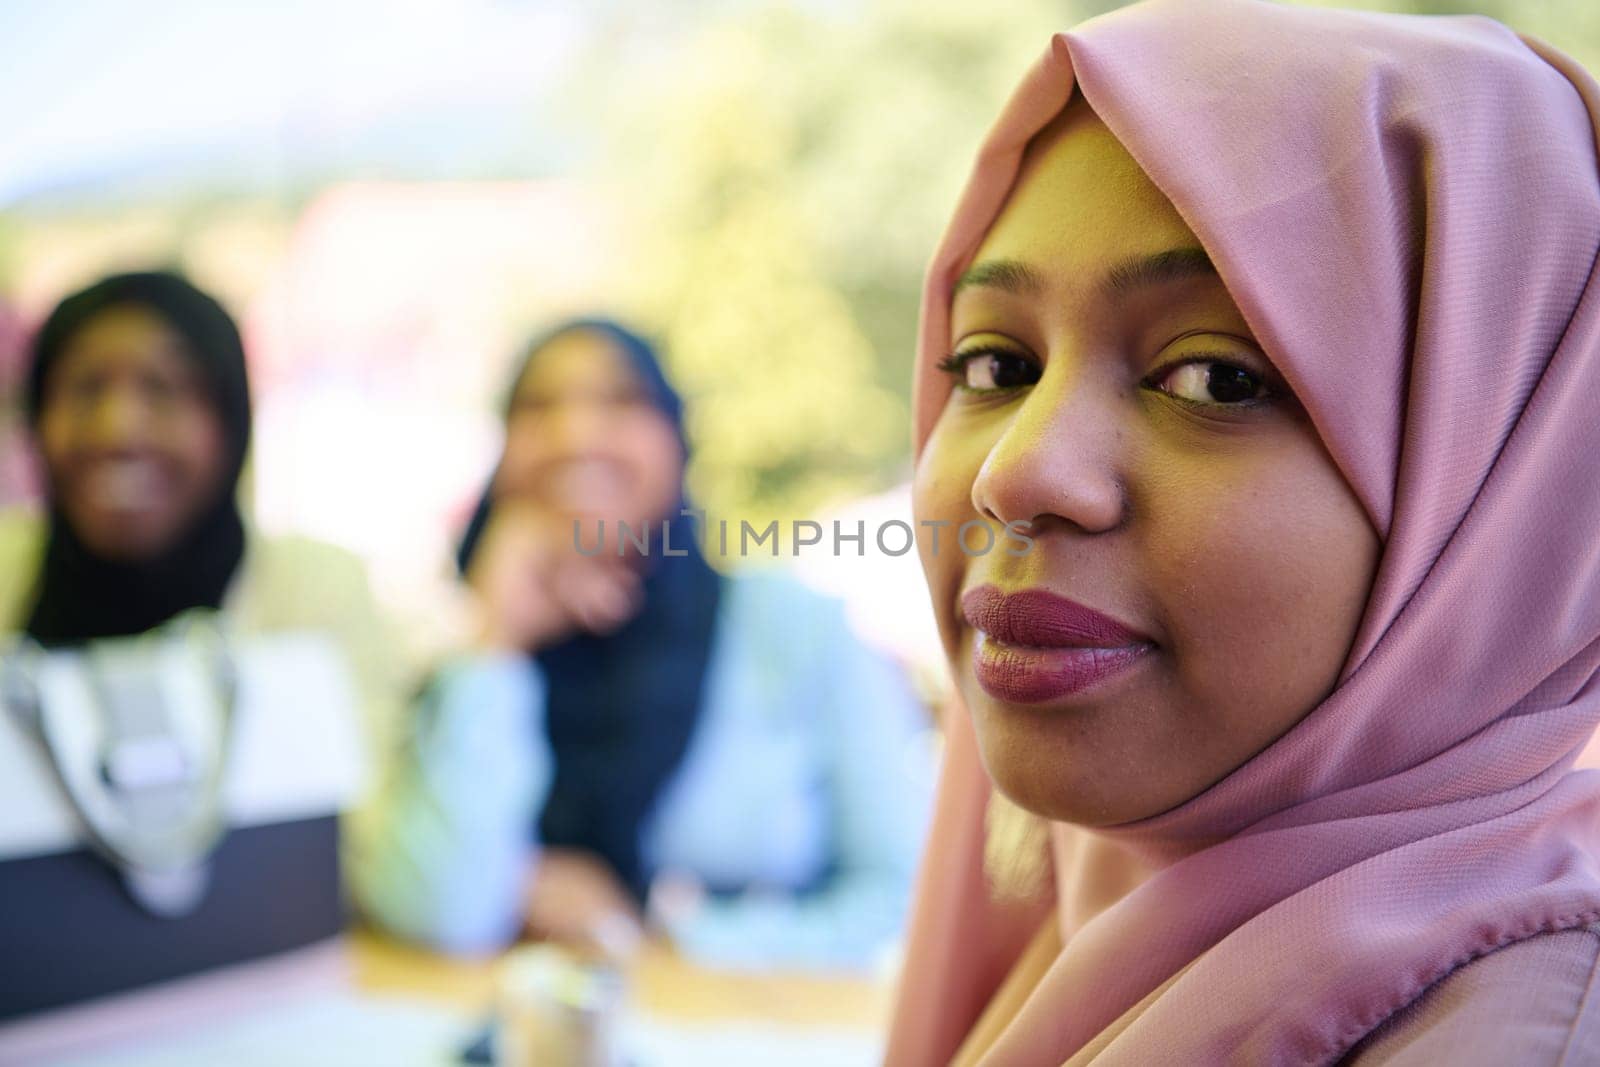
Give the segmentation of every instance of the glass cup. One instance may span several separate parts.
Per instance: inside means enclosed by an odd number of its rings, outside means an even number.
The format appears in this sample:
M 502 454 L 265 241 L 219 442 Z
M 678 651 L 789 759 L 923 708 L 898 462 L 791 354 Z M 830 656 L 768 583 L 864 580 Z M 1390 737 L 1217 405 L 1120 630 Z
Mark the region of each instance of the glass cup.
M 495 1039 L 495 1063 L 500 1067 L 622 1067 L 618 1038 L 624 988 L 621 972 L 612 964 L 581 956 L 553 944 L 536 944 L 513 949 L 502 961 L 497 984 L 497 1012 L 499 1023 Z

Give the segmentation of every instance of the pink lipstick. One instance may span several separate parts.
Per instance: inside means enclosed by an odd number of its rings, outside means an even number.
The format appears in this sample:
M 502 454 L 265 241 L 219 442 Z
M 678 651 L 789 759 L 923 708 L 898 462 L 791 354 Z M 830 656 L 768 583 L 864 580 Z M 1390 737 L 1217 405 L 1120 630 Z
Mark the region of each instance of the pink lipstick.
M 1016 703 L 1040 703 L 1076 694 L 1131 667 L 1156 646 L 1149 638 L 1110 617 L 1075 602 L 1040 589 L 1007 594 L 988 584 L 969 590 L 961 599 L 962 614 L 978 634 L 973 653 L 974 674 L 980 686 L 995 699 Z

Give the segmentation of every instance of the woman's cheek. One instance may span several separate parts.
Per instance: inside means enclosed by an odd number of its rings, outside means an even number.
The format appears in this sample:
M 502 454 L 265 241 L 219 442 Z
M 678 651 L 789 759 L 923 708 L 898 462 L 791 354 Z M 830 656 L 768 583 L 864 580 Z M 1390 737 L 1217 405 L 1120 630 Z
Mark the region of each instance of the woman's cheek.
M 1161 542 L 1145 556 L 1159 572 L 1155 587 L 1166 591 L 1163 606 L 1180 679 L 1197 706 L 1220 719 L 1250 719 L 1233 724 L 1258 737 L 1276 736 L 1310 710 L 1332 686 L 1350 642 L 1371 574 L 1349 563 L 1370 529 L 1362 516 L 1354 527 L 1340 499 L 1349 497 L 1344 481 L 1293 443 L 1225 464 L 1212 463 L 1188 470 L 1167 489 L 1156 535 Z
M 937 425 L 918 463 L 913 482 L 913 526 L 918 553 L 926 575 L 942 635 L 948 644 L 955 639 L 958 623 L 954 616 L 956 599 L 964 579 L 967 556 L 958 549 L 952 536 L 961 523 L 973 517 L 971 490 L 983 457 L 973 458 L 973 449 Z

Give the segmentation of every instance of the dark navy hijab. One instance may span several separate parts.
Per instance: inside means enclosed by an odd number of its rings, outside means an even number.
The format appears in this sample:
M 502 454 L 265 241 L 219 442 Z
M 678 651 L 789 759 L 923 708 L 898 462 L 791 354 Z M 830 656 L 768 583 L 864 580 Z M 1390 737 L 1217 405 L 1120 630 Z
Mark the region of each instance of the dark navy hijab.
M 681 503 L 668 520 L 672 550 L 687 549 L 686 555 L 661 555 L 658 523 L 652 525 L 651 553 L 643 580 L 643 607 L 635 617 L 610 636 L 578 635 L 533 655 L 548 683 L 546 726 L 555 761 L 555 780 L 539 821 L 538 836 L 543 845 L 584 849 L 603 857 L 642 904 L 651 878 L 641 855 L 641 832 L 664 786 L 683 759 L 698 718 L 710 654 L 721 579 L 698 551 L 694 528 Z M 542 351 L 555 338 L 579 330 L 603 335 L 624 355 L 656 407 L 673 423 L 687 459 L 680 398 L 665 379 L 653 347 L 633 331 L 607 319 L 579 319 L 563 323 L 533 342 L 513 382 L 512 392 Z M 493 508 L 492 481 L 479 503 L 457 554 L 464 575 Z
M 108 309 L 133 305 L 155 313 L 186 340 L 185 353 L 201 370 L 222 423 L 228 455 L 215 499 L 173 546 L 155 558 L 135 561 L 111 560 L 97 555 L 81 542 L 66 520 L 53 489 L 49 491 L 48 532 L 26 632 L 47 647 L 142 633 L 193 607 L 218 608 L 245 552 L 245 532 L 234 496 L 251 435 L 250 401 L 243 346 L 236 324 L 218 302 L 175 273 L 147 272 L 114 275 L 64 299 L 50 314 L 35 338 L 25 397 L 27 419 L 37 437 L 51 373 L 71 338 L 94 318 Z

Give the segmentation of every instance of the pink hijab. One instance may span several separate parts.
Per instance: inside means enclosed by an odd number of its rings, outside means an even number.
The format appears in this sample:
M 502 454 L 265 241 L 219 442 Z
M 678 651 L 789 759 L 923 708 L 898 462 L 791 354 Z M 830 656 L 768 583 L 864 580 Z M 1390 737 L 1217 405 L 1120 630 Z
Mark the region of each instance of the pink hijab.
M 916 386 L 916 435 L 921 448 L 950 389 L 933 364 L 947 350 L 949 291 L 1005 202 L 1028 140 L 1064 107 L 1075 86 L 1197 233 L 1263 347 L 1303 400 L 1323 441 L 1384 539 L 1383 558 L 1339 686 L 1294 728 L 1212 788 L 1161 816 L 1077 836 L 1137 875 L 1104 907 L 1062 914 L 1065 947 L 984 1061 L 991 1064 L 1328 1063 L 1457 966 L 1511 942 L 1600 919 L 1600 771 L 1571 770 L 1600 717 L 1600 288 L 1594 274 L 1600 231 L 1595 134 L 1600 88 L 1570 60 L 1487 19 L 1398 16 L 1290 8 L 1249 0 L 1158 0 L 1112 13 L 1052 40 L 990 132 L 926 279 Z M 889 1059 L 896 1067 L 946 1063 L 970 1029 L 1042 912 L 993 904 L 981 879 L 982 812 L 989 790 L 967 722 L 956 722 L 922 879 Z M 1083 868 L 1056 872 L 1062 890 L 1098 879 Z

